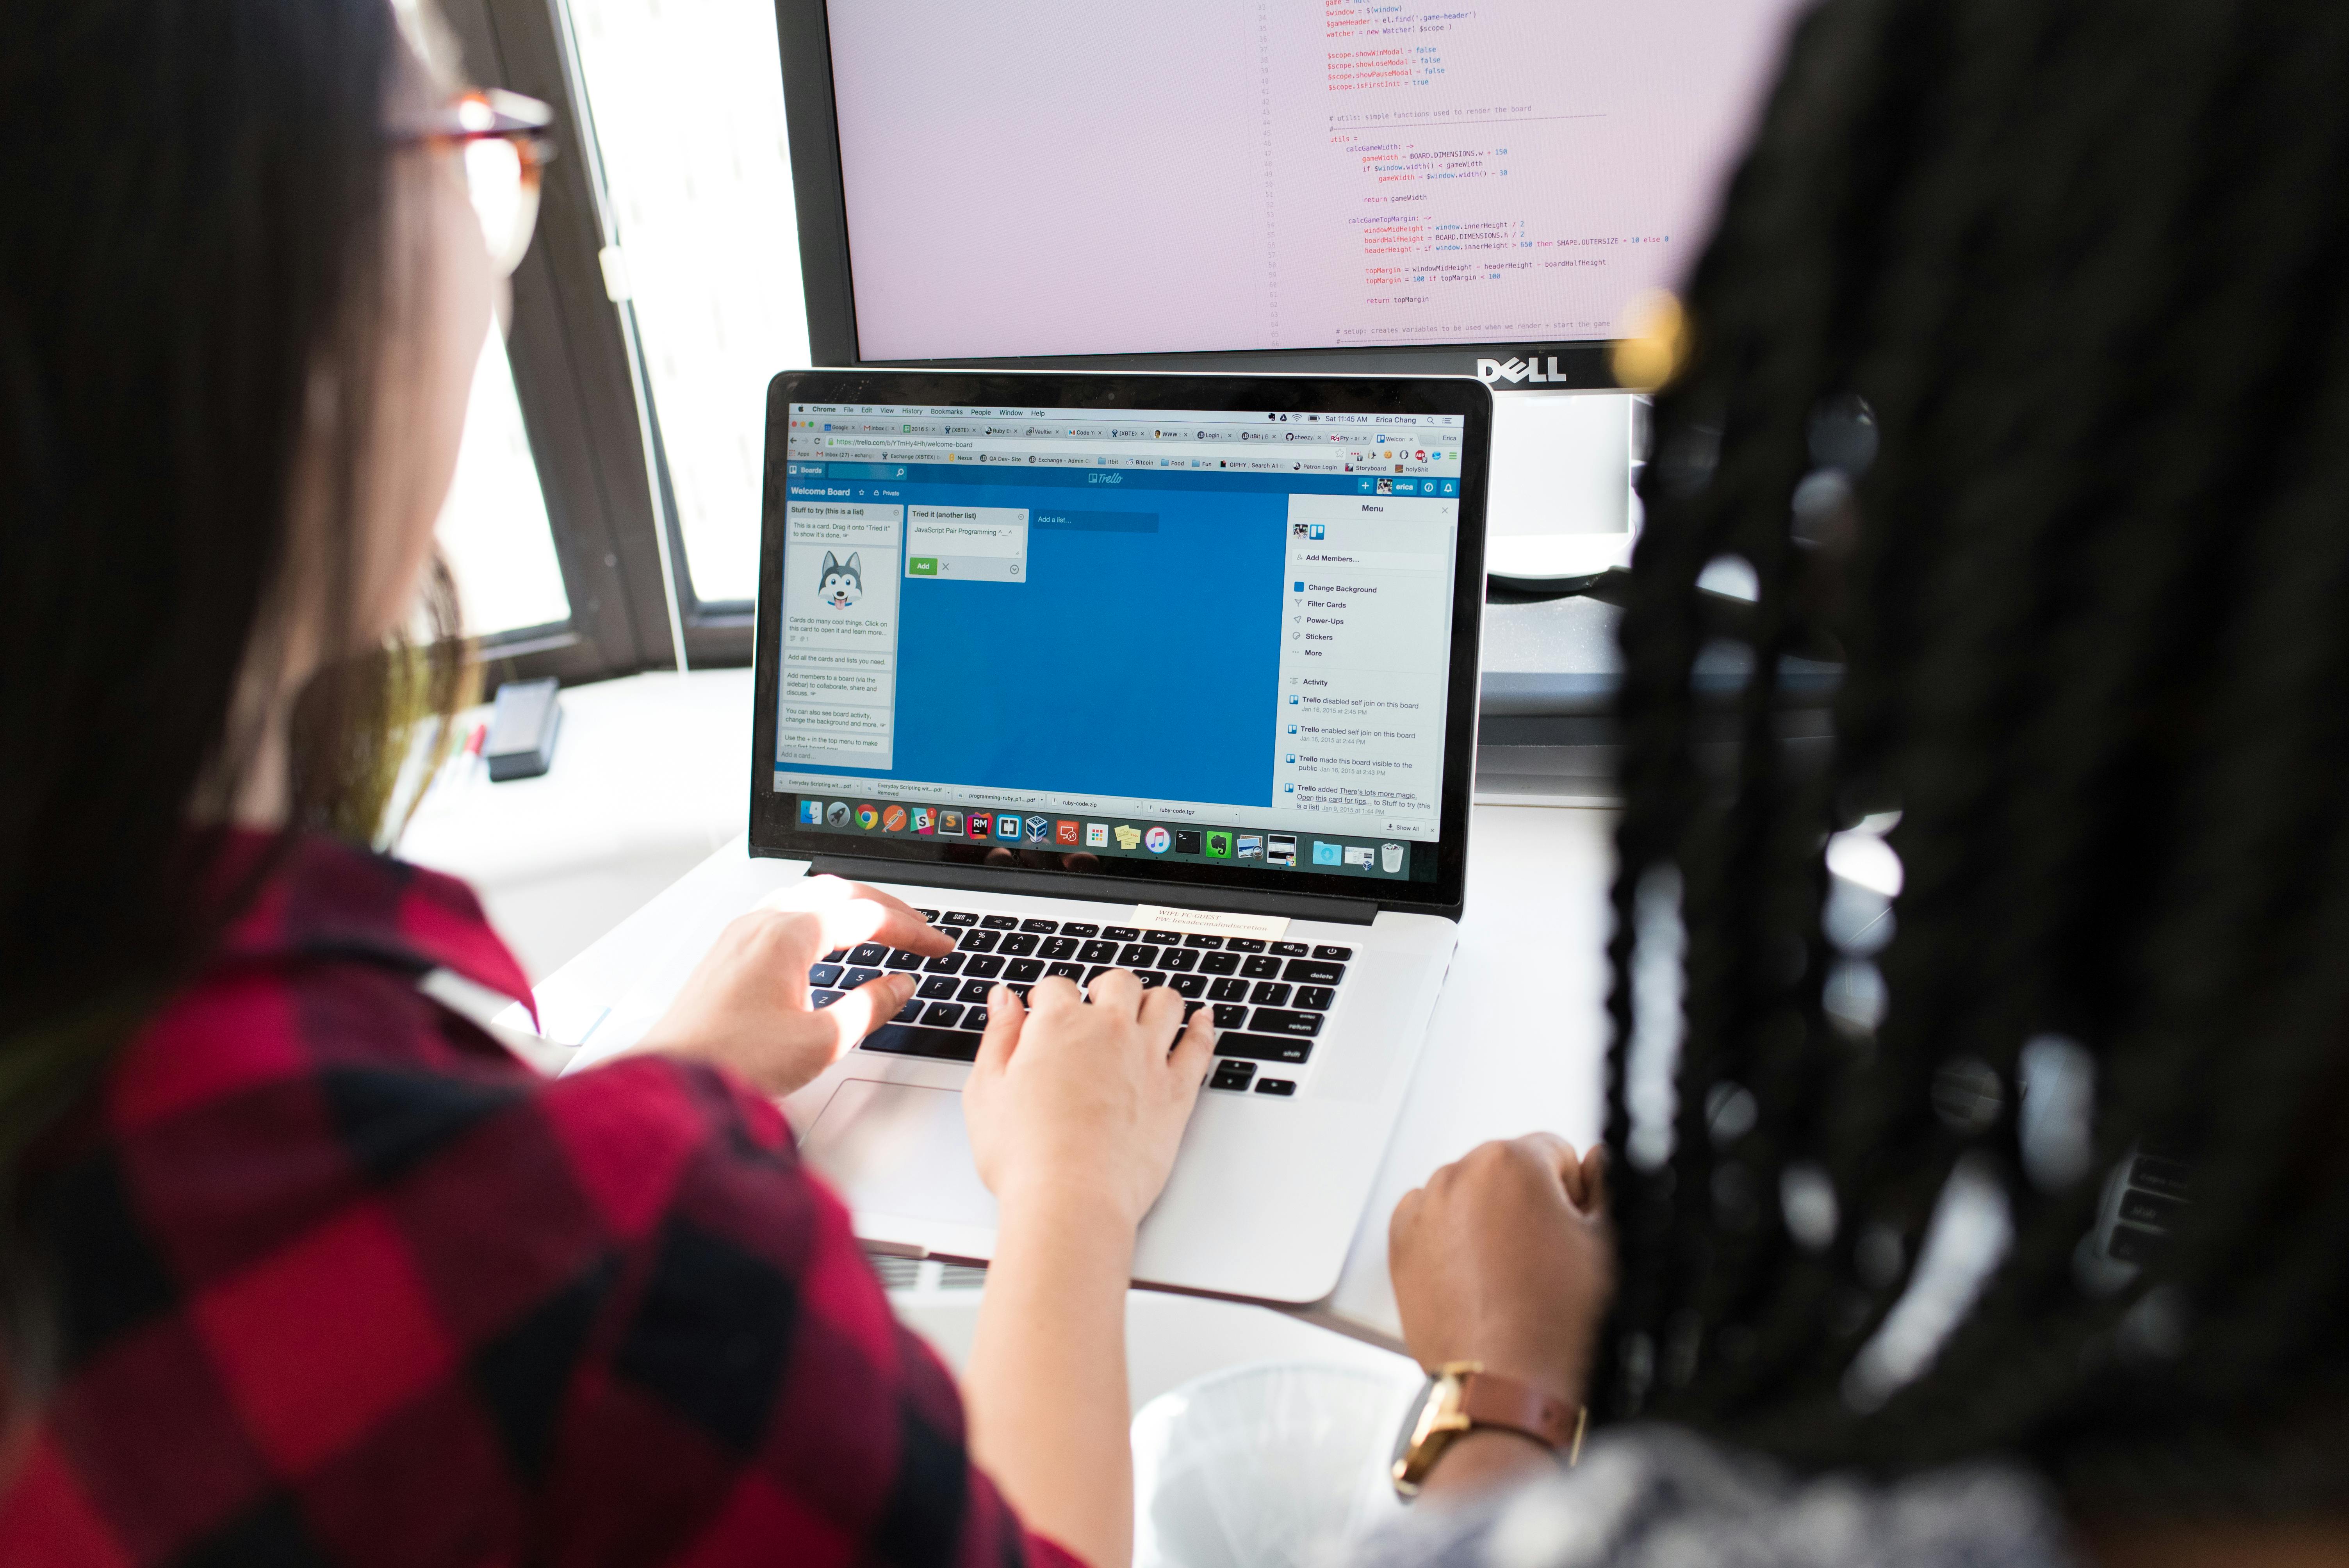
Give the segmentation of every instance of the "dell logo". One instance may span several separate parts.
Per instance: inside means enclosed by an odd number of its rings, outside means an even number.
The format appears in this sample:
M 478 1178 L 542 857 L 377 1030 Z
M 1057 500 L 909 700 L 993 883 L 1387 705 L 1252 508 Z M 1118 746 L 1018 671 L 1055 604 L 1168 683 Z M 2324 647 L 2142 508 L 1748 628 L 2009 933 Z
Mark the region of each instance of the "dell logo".
M 1547 375 L 1539 369 L 1539 359 L 1528 360 L 1513 357 L 1506 362 L 1480 357 L 1475 363 L 1475 376 L 1489 386 L 1504 382 L 1511 384 L 1565 384 L 1569 378 L 1560 372 L 1557 356 L 1548 356 Z

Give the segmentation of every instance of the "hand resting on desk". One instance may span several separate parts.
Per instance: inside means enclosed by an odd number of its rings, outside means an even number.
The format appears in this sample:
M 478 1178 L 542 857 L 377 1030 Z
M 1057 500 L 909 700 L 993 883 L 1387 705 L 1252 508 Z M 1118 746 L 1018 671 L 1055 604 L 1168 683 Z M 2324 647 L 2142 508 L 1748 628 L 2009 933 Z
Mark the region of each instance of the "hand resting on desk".
M 1440 1171 L 1398 1202 L 1390 1224 L 1390 1269 L 1408 1349 L 1431 1372 L 1450 1361 L 1475 1361 L 1571 1405 L 1583 1404 L 1597 1333 L 1614 1290 L 1613 1251 L 1605 1208 L 1603 1145 L 1582 1156 L 1552 1134 L 1537 1133 L 1508 1141 L 1488 1142 Z M 1507 1481 L 1554 1462 L 1541 1448 L 1510 1433 L 1475 1431 L 1452 1444 L 1433 1470 L 1423 1495 L 1438 1497 Z

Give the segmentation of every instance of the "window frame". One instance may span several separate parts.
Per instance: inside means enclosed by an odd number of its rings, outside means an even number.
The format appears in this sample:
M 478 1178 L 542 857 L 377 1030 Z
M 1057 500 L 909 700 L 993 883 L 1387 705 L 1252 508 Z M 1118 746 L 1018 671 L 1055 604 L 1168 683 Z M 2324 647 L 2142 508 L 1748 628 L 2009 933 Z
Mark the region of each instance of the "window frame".
M 554 105 L 557 156 L 546 170 L 535 236 L 514 276 L 507 354 L 571 611 L 567 621 L 495 633 L 479 639 L 487 682 L 554 676 L 568 685 L 654 669 L 749 665 L 755 611 L 750 601 L 705 601 L 694 594 L 632 301 L 610 299 L 603 255 L 616 239 L 564 0 L 441 0 L 440 9 L 472 81 L 518 91 Z

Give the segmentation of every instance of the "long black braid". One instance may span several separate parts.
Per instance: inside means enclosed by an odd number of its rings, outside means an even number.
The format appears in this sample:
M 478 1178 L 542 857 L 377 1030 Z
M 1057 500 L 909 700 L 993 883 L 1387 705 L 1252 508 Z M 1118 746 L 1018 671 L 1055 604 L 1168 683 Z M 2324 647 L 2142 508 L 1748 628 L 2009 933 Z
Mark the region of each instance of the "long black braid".
M 1622 643 L 1627 665 L 1608 1129 L 1624 1282 L 1594 1385 L 1601 1412 L 1683 1420 L 1814 1467 L 1909 1469 L 1993 1451 L 2024 1456 L 2085 1499 L 2217 1512 L 2349 1501 L 2349 9 L 2320 0 L 1826 0 L 1798 25 L 1782 77 L 1688 290 L 1691 356 L 1661 397 Z M 1692 744 L 1692 666 L 1722 627 L 1697 580 L 1723 555 L 1752 568 L 1737 747 L 1725 770 Z M 2160 1252 L 2133 1269 L 2091 1256 L 2108 1174 L 2149 1148 L 2191 1171 L 2191 1199 Z M 1919 1253 L 1962 1187 L 2006 1219 L 1971 1284 L 1924 1337 L 1893 1308 L 1932 1295 Z M 2052 1041 L 2095 1085 L 2079 1159 L 2054 1160 L 2027 1135 L 2026 1047 Z M 1781 671 L 1826 647 L 1846 660 L 1831 765 L 1806 768 L 1782 729 Z M 1858 858 L 1857 876 L 1830 876 L 1829 834 Z

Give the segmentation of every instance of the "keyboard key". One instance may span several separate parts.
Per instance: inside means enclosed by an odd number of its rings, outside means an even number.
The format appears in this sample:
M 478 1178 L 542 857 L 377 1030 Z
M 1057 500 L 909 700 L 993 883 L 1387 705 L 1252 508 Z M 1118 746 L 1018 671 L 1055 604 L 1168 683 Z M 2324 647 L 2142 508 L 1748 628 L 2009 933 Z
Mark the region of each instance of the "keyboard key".
M 1334 963 L 1307 960 L 1291 960 L 1283 970 L 1282 978 L 1289 982 L 1334 986 L 1341 981 L 1345 973 L 1344 965 Z
M 845 959 L 847 950 L 843 948 L 834 950 L 825 954 L 822 962 L 828 964 L 838 965 L 843 963 Z
M 920 1022 L 926 1005 L 920 998 L 909 998 L 895 1016 L 894 1021 L 902 1024 Z
M 1165 985 L 1167 977 L 1163 974 L 1156 971 L 1140 971 L 1137 975 L 1144 990 Z
M 1323 1015 L 1260 1006 L 1254 1010 L 1248 1026 L 1252 1032 L 1262 1034 L 1309 1037 L 1317 1036 L 1324 1021 Z
M 1085 943 L 1078 956 L 1081 961 L 1090 965 L 1109 963 L 1115 960 L 1118 949 L 1118 944 L 1106 940 L 1093 940 Z
M 1239 1057 L 1296 1065 L 1302 1064 L 1309 1058 L 1313 1043 L 1309 1038 L 1286 1037 L 1232 1031 L 1219 1035 L 1215 1052 L 1219 1057 Z
M 847 969 L 843 975 L 841 984 L 843 989 L 854 989 L 879 976 L 881 971 L 875 968 L 859 967 Z
M 978 1035 L 958 1029 L 946 1029 L 891 1023 L 873 1031 L 861 1043 L 861 1048 L 869 1051 L 968 1062 L 976 1059 L 979 1041 Z
M 1320 944 L 1314 946 L 1311 955 L 1314 959 L 1340 963 L 1350 962 L 1353 954 L 1350 948 L 1338 945 Z
M 969 1030 L 983 1030 L 987 1024 L 988 1009 L 984 1006 L 974 1006 L 968 1008 L 963 1017 L 961 1026 Z
M 993 931 L 974 929 L 963 932 L 959 944 L 964 952 L 992 952 L 999 940 L 999 934 Z
M 1105 965 L 1097 965 L 1088 969 L 1083 978 L 1084 984 L 1089 986 L 1102 975 L 1110 972 L 1110 966 Z
M 1103 928 L 1102 934 L 1104 939 L 1121 943 L 1139 940 L 1143 933 L 1138 928 L 1112 925 Z
M 917 997 L 933 1000 L 950 999 L 957 995 L 963 983 L 953 975 L 940 975 L 923 981 L 916 992 Z
M 1047 975 L 1068 978 L 1081 984 L 1085 977 L 1084 967 L 1080 964 L 1066 962 L 1057 962 L 1050 965 L 1046 970 Z
M 1303 958 L 1309 955 L 1309 950 L 1306 944 L 1288 942 L 1274 942 L 1269 944 L 1270 953 L 1275 955 L 1292 958 Z
M 1037 952 L 1039 938 L 1033 935 L 1015 933 L 1005 936 L 998 951 L 1009 956 L 1024 956 Z
M 1195 1014 L 1209 1004 L 1195 1000 L 1187 1000 L 1185 1005 L 1184 1020 L 1186 1025 Z
M 1005 962 L 1001 957 L 992 954 L 974 954 L 968 958 L 963 972 L 968 975 L 990 979 L 1000 974 Z
M 1060 925 L 1057 921 L 1040 919 L 1026 919 L 1021 921 L 1019 928 L 1022 932 L 1041 935 L 1050 935 L 1059 931 Z
M 1216 979 L 1211 983 L 1207 994 L 1211 999 L 1220 1002 L 1236 1002 L 1245 1000 L 1249 986 L 1247 982 L 1237 978 L 1226 977 Z
M 1234 937 L 1226 940 L 1226 950 L 1242 954 L 1262 954 L 1266 949 L 1267 944 L 1263 940 Z
M 2190 1168 L 2182 1162 L 2150 1155 L 2139 1155 L 2134 1162 L 2128 1181 L 2130 1185 L 2166 1196 L 2185 1199 L 2190 1198 Z
M 961 1004 L 950 1002 L 936 1002 L 928 1005 L 920 1016 L 920 1023 L 936 1027 L 953 1027 L 959 1023 L 964 1009 Z
M 924 963 L 923 955 L 905 950 L 892 950 L 885 960 L 885 967 L 890 970 L 900 971 L 918 970 Z
M 1032 987 L 1024 984 L 1011 984 L 1008 987 L 1024 1005 L 1027 1001 Z
M 869 942 L 855 945 L 848 954 L 847 962 L 850 965 L 868 966 L 877 966 L 883 962 L 890 950 L 883 944 Z
M 1048 960 L 1062 960 L 1076 957 L 1081 945 L 1077 940 L 1063 936 L 1058 936 L 1044 940 L 1039 949 L 1039 954 Z
M 2164 1238 L 2161 1233 L 2130 1225 L 2116 1224 L 2112 1229 L 2107 1251 L 2115 1261 L 2135 1264 L 2142 1264 L 2153 1259 L 2158 1252 Z
M 997 931 L 1017 930 L 1019 923 L 1017 917 L 1002 914 L 989 914 L 982 917 L 979 923 L 981 928 Z
M 1243 1006 L 1226 1004 L 1215 1005 L 1211 1022 L 1216 1029 L 1238 1029 L 1245 1026 L 1247 1010 Z
M 939 912 L 932 909 L 919 908 L 915 912 L 919 914 L 926 923 L 936 923 L 939 917 Z
M 1309 1010 L 1326 1011 L 1333 1005 L 1335 992 L 1333 987 L 1307 985 L 1298 987 L 1293 1003 L 1297 1007 Z
M 1161 966 L 1171 972 L 1190 972 L 1198 960 L 1198 954 L 1189 949 L 1176 947 L 1163 950 L 1159 961 Z
M 811 992 L 811 1002 L 812 1006 L 818 1008 L 825 1007 L 838 1001 L 844 993 L 837 990 L 819 989 Z
M 843 967 L 837 964 L 820 963 L 812 966 L 808 974 L 809 984 L 821 987 L 833 987 L 837 985 L 843 973 Z
M 1292 1080 L 1271 1078 L 1265 1078 L 1256 1082 L 1254 1093 L 1286 1097 L 1293 1096 L 1296 1090 L 1296 1083 Z
M 2187 1206 L 2180 1201 L 2129 1189 L 2123 1192 L 2118 1210 L 2118 1219 L 2165 1230 L 2174 1225 Z
M 1290 1000 L 1291 987 L 1284 983 L 1266 981 L 1256 984 L 1249 999 L 1254 1004 L 1277 1007 L 1286 1006 Z
M 1093 923 L 1066 922 L 1061 925 L 1061 933 L 1063 936 L 1076 938 L 1093 938 L 1100 934 L 1100 927 Z
M 1255 1063 L 1244 1060 L 1217 1061 L 1207 1085 L 1209 1088 L 1235 1091 L 1247 1091 L 1256 1070 Z
M 1134 943 L 1126 944 L 1119 953 L 1117 962 L 1123 966 L 1140 968 L 1154 965 L 1158 958 L 1158 949 L 1154 945 Z
M 1219 935 L 1195 934 L 1187 934 L 1184 938 L 1184 944 L 1188 947 L 1199 949 L 1220 949 L 1224 944 L 1224 938 Z
M 1182 934 L 1162 930 L 1145 930 L 1143 934 L 1142 940 L 1148 943 L 1163 945 L 1167 944 L 1180 944 L 1182 941 Z
M 1244 961 L 1240 974 L 1249 978 L 1258 979 L 1274 977 L 1279 974 L 1281 965 L 1278 959 L 1264 955 L 1251 955 Z
M 1045 967 L 1042 960 L 1029 958 L 1013 960 L 1007 966 L 1004 977 L 1008 982 L 1023 983 L 1033 982 L 1042 976 Z
M 1241 954 L 1226 952 L 1209 952 L 1201 957 L 1200 969 L 1203 973 L 1221 975 L 1237 974 L 1242 961 Z
M 928 958 L 924 966 L 926 973 L 950 975 L 959 973 L 966 961 L 966 955 L 957 951 Z
M 978 918 L 975 913 L 964 912 L 947 912 L 934 918 L 929 923 L 944 928 L 975 926 Z
M 966 1002 L 985 1002 L 992 988 L 992 984 L 987 980 L 970 979 L 965 981 L 957 995 L 957 999 Z
M 1203 996 L 1206 984 L 1206 977 L 1194 974 L 1175 974 L 1169 977 L 1167 983 L 1170 988 L 1186 998 L 1196 998 Z

